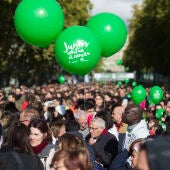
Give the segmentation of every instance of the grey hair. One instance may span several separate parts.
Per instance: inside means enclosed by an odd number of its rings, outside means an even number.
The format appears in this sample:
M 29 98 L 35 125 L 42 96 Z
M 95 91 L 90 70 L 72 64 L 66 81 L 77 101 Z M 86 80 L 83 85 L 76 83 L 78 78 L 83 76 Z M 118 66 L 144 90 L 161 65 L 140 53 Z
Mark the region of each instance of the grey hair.
M 78 110 L 75 114 L 74 116 L 76 120 L 77 119 L 78 119 L 82 118 L 87 119 L 88 117 L 87 113 L 83 110 Z
M 106 125 L 105 120 L 101 119 L 103 118 L 95 117 L 91 122 L 92 124 L 92 122 L 97 124 L 98 126 L 99 127 L 106 128 Z

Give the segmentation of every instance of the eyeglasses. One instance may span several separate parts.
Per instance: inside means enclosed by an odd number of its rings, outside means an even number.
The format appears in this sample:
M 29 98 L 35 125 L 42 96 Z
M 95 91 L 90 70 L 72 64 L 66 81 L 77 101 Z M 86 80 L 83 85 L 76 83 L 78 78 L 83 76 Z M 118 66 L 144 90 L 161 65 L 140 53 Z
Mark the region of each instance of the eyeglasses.
M 99 127 L 95 128 L 93 127 L 89 127 L 89 130 L 95 131 L 95 130 L 99 129 Z

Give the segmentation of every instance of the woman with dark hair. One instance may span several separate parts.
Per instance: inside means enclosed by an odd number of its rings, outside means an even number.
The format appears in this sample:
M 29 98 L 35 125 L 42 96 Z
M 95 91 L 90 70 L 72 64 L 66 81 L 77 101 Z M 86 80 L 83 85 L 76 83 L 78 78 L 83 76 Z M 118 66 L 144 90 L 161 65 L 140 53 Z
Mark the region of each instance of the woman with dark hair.
M 59 121 L 54 121 L 51 126 L 51 128 L 50 126 L 53 136 L 53 144 L 57 144 L 60 137 L 65 133 L 66 133 L 66 120 L 57 120 Z
M 18 122 L 18 116 L 17 115 L 12 113 L 13 112 L 8 111 L 4 111 L 2 114 L 0 121 L 0 122 L 2 126 L 2 130 L 3 136 L 4 136 L 8 129 L 10 125 L 16 122 Z
M 104 102 L 104 96 L 100 93 L 96 93 L 95 100 L 95 106 L 96 106 L 95 110 L 96 112 L 104 110 L 105 106 L 105 102 L 104 104 L 105 100 Z
M 75 120 L 74 114 L 72 110 L 70 109 L 69 109 L 65 111 L 65 115 L 64 116 L 65 120 L 70 121 Z
M 50 127 L 54 121 L 57 121 L 62 119 L 63 117 L 57 110 L 55 107 L 48 107 L 47 111 L 48 113 L 48 115 L 47 122 Z
M 0 152 L 0 161 L 2 164 L 2 169 L 9 170 L 34 170 L 44 170 L 43 165 L 38 157 L 33 154 L 31 146 L 29 140 L 29 133 L 26 126 L 24 124 L 20 123 L 14 123 L 8 130 L 8 131 L 4 138 L 2 146 Z
M 34 153 L 39 156 L 39 157 L 43 163 L 44 164 L 44 168 L 47 170 L 49 169 L 49 164 L 50 166 L 51 161 L 56 149 L 55 145 L 52 144 L 52 137 L 51 132 L 45 120 L 41 119 L 32 119 L 29 125 L 30 135 L 29 134 L 30 140 L 30 142 Z

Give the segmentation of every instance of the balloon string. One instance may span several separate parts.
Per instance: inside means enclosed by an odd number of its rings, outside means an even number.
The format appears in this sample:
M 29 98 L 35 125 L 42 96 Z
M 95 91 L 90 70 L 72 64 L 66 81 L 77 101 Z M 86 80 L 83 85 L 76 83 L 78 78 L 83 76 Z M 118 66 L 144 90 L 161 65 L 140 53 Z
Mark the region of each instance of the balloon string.
M 104 91 L 103 98 L 104 96 L 104 109 L 106 106 L 105 99 L 106 87 L 106 81 L 105 79 Z
M 84 102 L 84 110 L 86 110 L 85 107 L 85 82 L 83 82 L 83 90 Z

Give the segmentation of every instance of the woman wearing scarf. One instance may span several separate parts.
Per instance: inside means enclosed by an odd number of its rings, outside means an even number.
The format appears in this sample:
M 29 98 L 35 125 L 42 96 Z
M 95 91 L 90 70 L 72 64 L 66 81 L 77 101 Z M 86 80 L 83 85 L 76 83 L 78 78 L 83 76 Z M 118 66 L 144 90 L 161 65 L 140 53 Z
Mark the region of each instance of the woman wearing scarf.
M 32 119 L 29 125 L 30 135 L 30 143 L 32 147 L 33 151 L 41 160 L 44 165 L 45 170 L 49 170 L 50 169 L 49 165 L 50 166 L 51 161 L 56 149 L 56 146 L 52 144 L 52 138 L 50 130 L 45 120 L 41 119 Z

